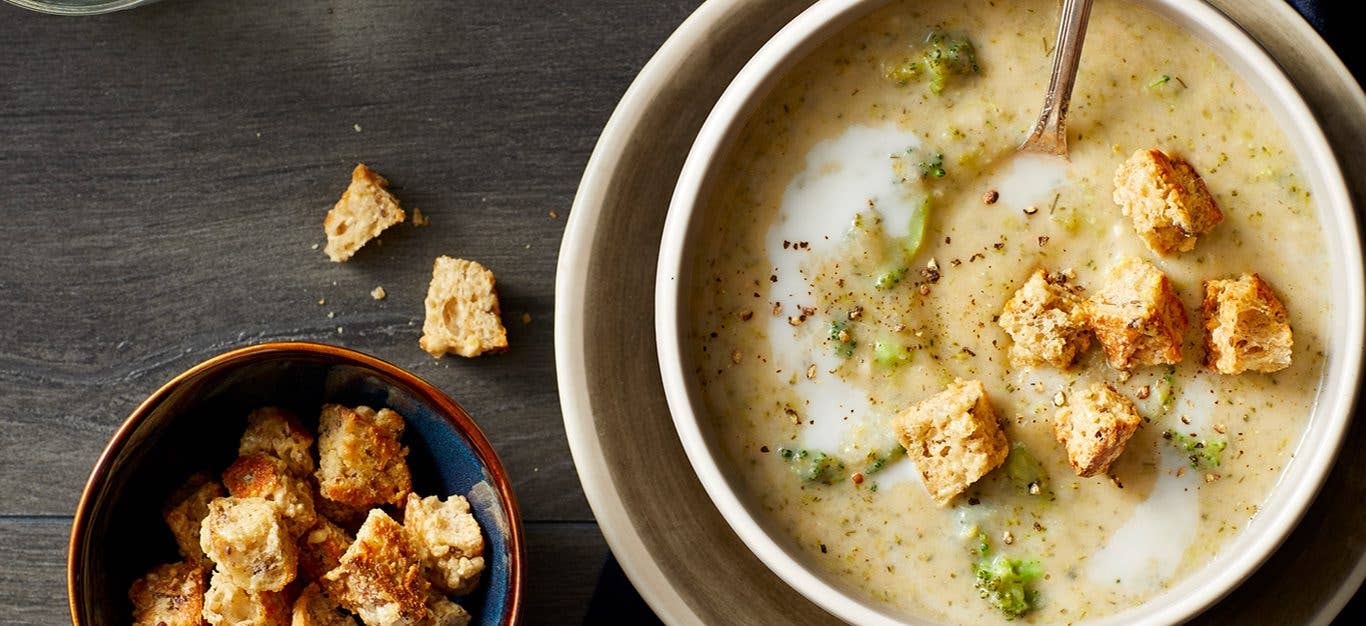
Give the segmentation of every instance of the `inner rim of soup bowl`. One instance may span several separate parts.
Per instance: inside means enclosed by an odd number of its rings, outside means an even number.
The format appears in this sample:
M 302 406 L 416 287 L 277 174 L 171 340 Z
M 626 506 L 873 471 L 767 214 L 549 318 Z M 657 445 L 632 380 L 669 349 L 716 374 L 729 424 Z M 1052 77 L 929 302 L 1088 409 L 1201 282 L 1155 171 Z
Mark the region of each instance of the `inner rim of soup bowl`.
M 1330 330 L 1337 349 L 1328 355 L 1312 413 L 1290 462 L 1252 520 L 1211 561 L 1145 603 L 1089 623 L 1173 623 L 1187 619 L 1222 598 L 1269 557 L 1305 511 L 1329 472 L 1350 421 L 1360 369 L 1363 340 L 1363 274 L 1358 230 L 1342 173 L 1322 132 L 1304 102 L 1272 59 L 1241 29 L 1209 5 L 1173 0 L 1145 0 L 1141 3 L 1206 43 L 1249 86 L 1281 126 L 1316 199 L 1315 209 L 1331 259 L 1333 294 Z M 761 561 L 797 591 L 842 619 L 865 624 L 901 624 L 907 617 L 865 600 L 842 583 L 813 572 L 785 534 L 765 523 L 762 511 L 741 495 L 745 491 L 735 474 L 726 472 L 716 435 L 698 417 L 706 411 L 694 376 L 689 349 L 688 296 L 695 241 L 702 236 L 704 204 L 735 139 L 753 111 L 792 66 L 834 34 L 875 9 L 888 4 L 888 0 L 821 0 L 784 27 L 750 60 L 719 99 L 699 133 L 680 174 L 665 224 L 656 279 L 656 336 L 659 362 L 671 415 L 694 470 L 725 519 Z

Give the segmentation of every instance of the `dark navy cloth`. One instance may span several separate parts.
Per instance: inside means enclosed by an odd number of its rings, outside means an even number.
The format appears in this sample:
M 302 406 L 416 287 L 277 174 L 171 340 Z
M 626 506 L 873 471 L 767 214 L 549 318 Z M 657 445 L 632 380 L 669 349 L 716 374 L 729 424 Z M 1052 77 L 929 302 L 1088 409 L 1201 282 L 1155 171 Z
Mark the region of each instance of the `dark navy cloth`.
M 1361 32 L 1363 9 L 1362 3 L 1352 0 L 1287 0 L 1323 37 L 1345 63 L 1359 83 L 1362 83 L 1363 73 L 1366 69 L 1366 58 L 1363 54 L 1366 49 Z
M 1359 16 L 1366 12 L 1366 6 L 1355 0 L 1287 0 L 1324 38 L 1340 56 L 1360 84 L 1366 67 L 1366 60 L 1363 56 L 1363 33 L 1357 32 L 1364 23 Z M 587 625 L 610 624 L 650 625 L 661 624 L 636 592 L 614 559 L 609 555 L 584 621 Z M 1335 626 L 1353 623 L 1353 617 L 1366 610 L 1362 594 L 1359 592 L 1336 622 Z

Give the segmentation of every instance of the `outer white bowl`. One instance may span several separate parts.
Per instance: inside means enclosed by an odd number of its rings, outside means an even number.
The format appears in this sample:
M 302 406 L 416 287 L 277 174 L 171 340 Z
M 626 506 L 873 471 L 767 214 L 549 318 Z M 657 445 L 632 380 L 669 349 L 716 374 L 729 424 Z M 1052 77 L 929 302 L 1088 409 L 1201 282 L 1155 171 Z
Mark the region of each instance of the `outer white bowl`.
M 1148 6 L 1207 43 L 1255 91 L 1282 127 L 1310 184 L 1331 262 L 1332 341 L 1315 408 L 1306 431 L 1275 489 L 1248 526 L 1210 563 L 1145 604 L 1089 623 L 1100 624 L 1178 623 L 1195 615 L 1235 588 L 1270 555 L 1299 520 L 1328 474 L 1350 421 L 1361 367 L 1363 342 L 1363 276 L 1361 248 L 1353 209 L 1341 171 L 1323 134 L 1306 105 L 1271 58 L 1235 24 L 1205 3 L 1177 0 L 1141 0 Z M 858 624 L 898 624 L 908 619 L 857 595 L 842 583 L 814 570 L 781 531 L 773 528 L 753 503 L 745 500 L 739 476 L 731 475 L 715 434 L 699 416 L 705 411 L 689 357 L 687 308 L 693 241 L 702 236 L 699 219 L 709 186 L 750 113 L 790 67 L 828 37 L 888 0 L 821 0 L 784 27 L 744 67 L 717 102 L 694 143 L 677 183 L 663 234 L 656 281 L 656 330 L 659 362 L 668 402 L 678 434 L 699 478 L 725 519 L 756 556 L 797 591 L 838 617 Z

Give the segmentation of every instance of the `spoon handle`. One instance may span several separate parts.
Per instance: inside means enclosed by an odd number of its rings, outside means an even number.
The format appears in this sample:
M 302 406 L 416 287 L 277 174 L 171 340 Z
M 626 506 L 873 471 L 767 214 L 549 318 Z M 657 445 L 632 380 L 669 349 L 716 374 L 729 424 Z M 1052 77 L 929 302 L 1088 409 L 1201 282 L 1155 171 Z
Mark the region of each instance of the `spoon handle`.
M 1063 0 L 1050 81 L 1041 113 L 1029 136 L 1020 147 L 1021 151 L 1045 153 L 1064 157 L 1068 156 L 1065 121 L 1082 51 L 1092 0 Z

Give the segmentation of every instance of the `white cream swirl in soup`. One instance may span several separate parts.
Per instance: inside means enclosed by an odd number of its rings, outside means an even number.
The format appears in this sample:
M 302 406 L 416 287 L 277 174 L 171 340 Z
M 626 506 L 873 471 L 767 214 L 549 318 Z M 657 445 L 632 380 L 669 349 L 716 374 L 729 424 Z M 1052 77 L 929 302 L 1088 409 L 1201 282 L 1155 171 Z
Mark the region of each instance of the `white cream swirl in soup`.
M 1070 160 L 1015 155 L 1047 85 L 1057 17 L 1055 0 L 968 1 L 892 2 L 840 32 L 790 69 L 749 120 L 707 198 L 705 236 L 696 253 L 689 295 L 692 345 L 708 421 L 770 527 L 784 533 L 824 577 L 907 615 L 949 623 L 1076 622 L 1138 606 L 1207 564 L 1254 517 L 1290 460 L 1312 410 L 1323 366 L 1329 308 L 1322 237 L 1307 185 L 1276 121 L 1240 78 L 1200 40 L 1139 5 L 1117 0 L 1096 1 L 1069 118 Z M 1094 319 L 1074 341 L 1076 360 L 1026 363 L 1012 357 L 1013 339 L 999 317 L 1037 269 L 1085 310 L 1126 257 L 1163 275 L 1189 324 L 1172 330 L 1176 364 L 1142 353 L 1115 369 L 1115 338 Z M 988 460 L 947 502 L 932 496 L 926 460 L 908 449 L 900 422 L 959 381 L 979 381 L 1010 455 Z M 1294 337 L 1288 368 L 1222 374 L 1208 357 L 1204 281 L 1231 279 L 1254 273 L 1276 294 Z M 1126 214 L 1115 201 L 1116 169 L 1149 148 L 1189 163 L 1223 217 L 1214 225 L 1180 226 L 1189 250 L 1164 249 L 1144 239 L 1137 208 Z M 1140 418 L 1114 461 L 1086 477 L 1054 423 L 1063 407 L 1083 414 L 1082 395 L 1103 382 Z

